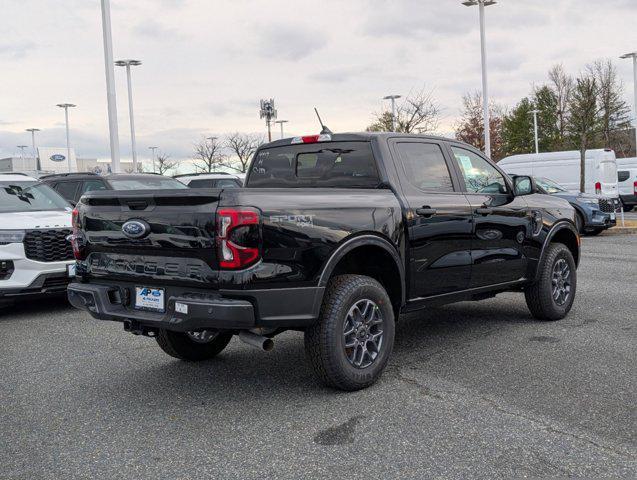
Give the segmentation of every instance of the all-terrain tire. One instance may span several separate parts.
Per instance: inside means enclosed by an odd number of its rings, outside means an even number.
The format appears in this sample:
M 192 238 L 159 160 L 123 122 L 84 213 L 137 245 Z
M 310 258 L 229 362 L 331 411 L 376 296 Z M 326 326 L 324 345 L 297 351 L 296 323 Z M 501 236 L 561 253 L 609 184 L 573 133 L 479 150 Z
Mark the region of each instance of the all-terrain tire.
M 525 289 L 525 297 L 527 305 L 532 315 L 537 319 L 551 321 L 559 320 L 565 317 L 571 309 L 576 294 L 577 278 L 576 266 L 571 252 L 563 243 L 551 243 L 548 247 L 546 254 L 539 267 L 539 277 L 537 282 Z M 554 297 L 553 284 L 554 268 L 559 260 L 564 260 L 570 270 L 570 292 L 563 304 L 559 304 Z
M 190 361 L 201 361 L 211 359 L 220 353 L 228 344 L 232 337 L 232 333 L 222 332 L 218 332 L 216 336 L 211 340 L 205 343 L 198 342 L 190 338 L 186 333 L 170 331 L 171 330 L 160 329 L 156 337 L 156 340 L 161 349 L 170 356 L 183 360 Z
M 394 311 L 388 294 L 381 284 L 374 279 L 366 276 L 349 274 L 335 277 L 330 282 L 325 293 L 319 319 L 305 331 L 305 351 L 313 370 L 321 382 L 327 386 L 347 391 L 363 389 L 373 384 L 381 375 L 391 354 L 393 346 L 395 331 Z M 362 368 L 352 364 L 346 352 L 344 333 L 348 314 L 355 304 L 369 300 L 377 306 L 376 313 L 382 320 L 383 337 L 375 357 L 371 364 Z

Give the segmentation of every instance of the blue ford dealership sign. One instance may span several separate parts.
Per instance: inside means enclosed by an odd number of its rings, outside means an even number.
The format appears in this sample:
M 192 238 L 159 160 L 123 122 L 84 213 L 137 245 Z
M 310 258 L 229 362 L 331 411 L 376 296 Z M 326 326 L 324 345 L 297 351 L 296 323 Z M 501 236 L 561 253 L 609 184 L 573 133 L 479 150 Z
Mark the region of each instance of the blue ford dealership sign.
M 55 154 L 50 156 L 50 160 L 51 160 L 55 162 L 61 162 L 67 159 L 66 158 L 64 155 L 60 154 Z

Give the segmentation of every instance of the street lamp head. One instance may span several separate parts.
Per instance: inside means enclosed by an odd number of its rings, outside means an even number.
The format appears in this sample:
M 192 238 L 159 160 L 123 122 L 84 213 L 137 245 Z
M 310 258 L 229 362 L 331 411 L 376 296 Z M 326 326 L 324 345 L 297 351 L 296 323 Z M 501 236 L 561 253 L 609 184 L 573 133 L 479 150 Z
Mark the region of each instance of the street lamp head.
M 475 6 L 480 4 L 481 3 L 485 6 L 489 6 L 497 3 L 497 1 L 495 0 L 465 0 L 467 1 L 462 1 L 462 4 L 466 6 Z
M 17 145 L 17 148 L 23 149 L 29 147 L 26 145 Z
M 402 96 L 400 95 L 389 95 L 382 98 L 385 100 L 390 100 L 402 98 Z
M 276 123 L 280 123 L 278 124 L 287 123 L 290 121 L 286 120 L 278 120 L 276 121 L 274 122 Z
M 137 66 L 142 64 L 143 63 L 139 60 L 129 59 L 126 59 L 122 60 L 118 60 L 113 63 L 117 66 Z
M 621 59 L 633 58 L 637 58 L 637 52 L 632 52 L 620 56 Z
M 41 130 L 38 128 L 29 128 L 24 131 L 33 132 L 31 133 L 36 132 Z
M 76 105 L 75 104 L 67 103 L 61 103 L 56 105 L 59 107 L 64 108 L 76 107 Z
M 540 113 L 540 110 L 536 109 L 529 111 L 530 114 L 535 114 Z

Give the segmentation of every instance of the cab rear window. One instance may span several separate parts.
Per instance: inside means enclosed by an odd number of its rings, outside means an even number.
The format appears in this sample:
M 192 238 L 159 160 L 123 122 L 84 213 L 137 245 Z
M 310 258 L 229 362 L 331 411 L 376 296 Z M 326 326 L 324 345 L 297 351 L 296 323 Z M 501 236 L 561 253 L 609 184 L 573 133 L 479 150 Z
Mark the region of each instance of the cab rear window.
M 290 187 L 376 188 L 380 183 L 378 171 L 369 142 L 327 142 L 323 143 L 291 145 L 261 149 L 256 153 L 245 186 L 261 188 Z

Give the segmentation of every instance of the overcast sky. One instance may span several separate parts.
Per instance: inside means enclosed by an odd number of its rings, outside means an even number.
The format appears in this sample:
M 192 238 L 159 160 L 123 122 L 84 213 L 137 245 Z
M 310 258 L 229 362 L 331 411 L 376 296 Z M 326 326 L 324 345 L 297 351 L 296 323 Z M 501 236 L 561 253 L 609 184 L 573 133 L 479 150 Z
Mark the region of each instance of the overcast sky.
M 263 121 L 258 118 L 258 99 L 274 96 L 280 118 L 289 120 L 288 133 L 305 134 L 319 131 L 312 109 L 316 105 L 332 131 L 358 131 L 370 123 L 372 113 L 384 108 L 380 97 L 389 94 L 404 94 L 425 87 L 433 89 L 445 115 L 440 133 L 449 133 L 457 117 L 462 93 L 480 89 L 480 63 L 478 9 L 463 7 L 458 0 L 324 0 L 320 1 L 236 0 L 111 0 L 114 58 L 137 58 L 144 62 L 132 72 L 139 154 L 144 156 L 149 145 L 157 145 L 174 157 L 190 156 L 193 144 L 199 137 L 236 130 L 249 132 L 264 131 Z M 79 155 L 108 157 L 108 131 L 100 5 L 98 0 L 2 0 L 0 47 L 0 157 L 16 154 L 18 143 L 31 144 L 25 128 L 41 127 L 40 145 L 65 146 L 63 111 L 54 104 L 69 101 L 79 106 L 71 111 L 71 137 Z M 614 58 L 625 84 L 626 100 L 632 104 L 632 64 L 616 57 L 637 48 L 637 0 L 502 0 L 487 9 L 487 39 L 490 94 L 495 101 L 510 106 L 543 81 L 550 66 L 560 62 L 574 75 L 596 58 Z M 121 154 L 130 157 L 130 141 L 124 69 L 115 69 Z

